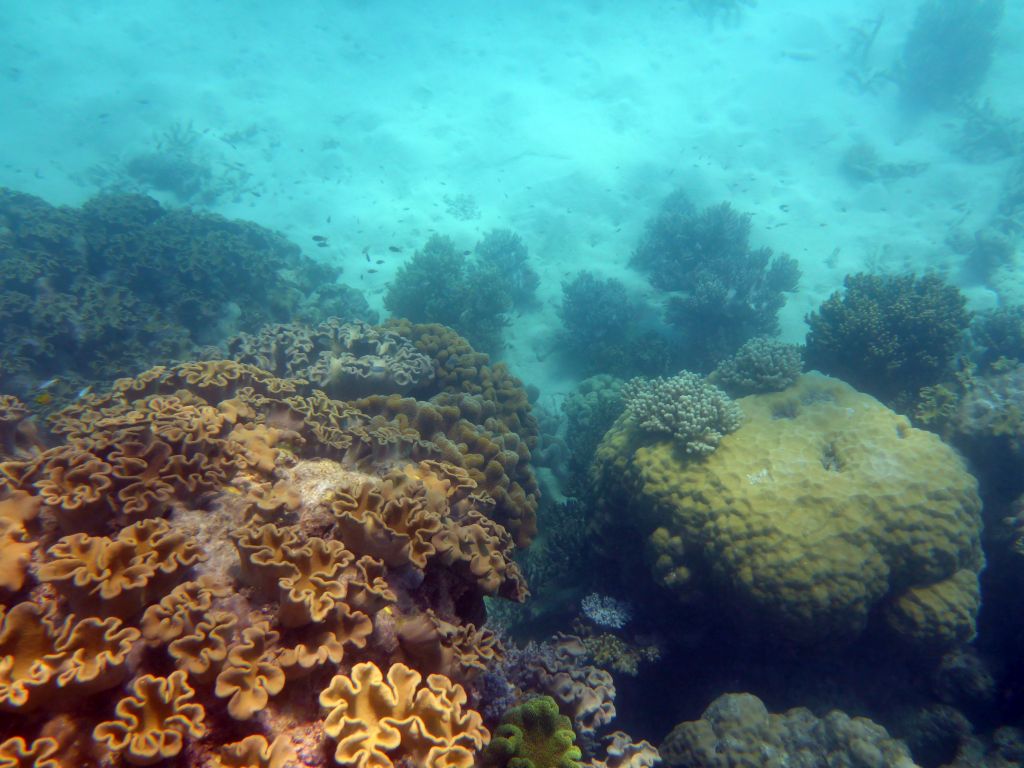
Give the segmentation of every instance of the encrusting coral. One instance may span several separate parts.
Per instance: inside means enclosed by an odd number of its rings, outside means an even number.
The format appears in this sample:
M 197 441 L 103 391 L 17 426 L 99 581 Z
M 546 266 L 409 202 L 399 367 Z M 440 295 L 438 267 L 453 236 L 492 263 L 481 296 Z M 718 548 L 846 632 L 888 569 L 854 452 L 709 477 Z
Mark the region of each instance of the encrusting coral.
M 383 402 L 372 413 L 310 390 L 304 380 L 281 379 L 253 366 L 227 360 L 154 368 L 64 409 L 51 418 L 52 446 L 8 453 L 0 463 L 0 534 L 10 539 L 0 562 L 0 710 L 6 711 L 1 755 L 59 755 L 57 765 L 86 763 L 70 733 L 94 733 L 91 759 L 137 765 L 281 766 L 328 749 L 333 734 L 342 750 L 343 679 L 374 687 L 365 670 L 373 669 L 396 683 L 394 707 L 420 718 L 388 753 L 396 765 L 458 755 L 450 765 L 469 765 L 490 736 L 479 715 L 465 705 L 476 677 L 503 658 L 502 645 L 484 627 L 484 595 L 524 600 L 527 587 L 512 557 L 516 544 L 500 519 L 515 519 L 510 492 L 496 501 L 487 484 L 503 481 L 454 443 L 439 445 L 411 426 L 425 419 L 389 417 Z M 531 438 L 528 406 L 516 406 L 515 380 L 477 358 L 477 368 L 446 372 L 445 398 L 467 397 L 463 429 L 485 413 L 495 435 L 511 436 L 510 424 L 526 425 L 520 444 Z M 356 694 L 349 716 L 362 715 L 367 694 Z M 327 719 L 311 692 L 322 690 L 332 716 Z M 391 712 L 370 724 L 389 734 Z M 529 467 L 517 460 L 508 469 L 526 479 Z M 456 408 L 423 403 L 418 411 Z M 70 719 L 73 728 L 56 727 L 57 718 Z M 457 382 L 474 383 L 470 395 Z

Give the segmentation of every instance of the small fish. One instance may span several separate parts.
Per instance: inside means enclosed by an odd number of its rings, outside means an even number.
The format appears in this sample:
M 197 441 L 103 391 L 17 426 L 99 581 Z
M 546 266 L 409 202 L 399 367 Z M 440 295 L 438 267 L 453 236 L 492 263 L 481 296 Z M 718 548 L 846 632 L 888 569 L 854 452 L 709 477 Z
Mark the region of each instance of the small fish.
M 330 215 L 329 214 L 326 220 L 326 223 L 330 224 L 332 221 L 332 216 Z
M 367 262 L 370 262 L 371 260 L 370 256 L 367 251 L 364 250 L 364 254 Z
M 76 396 L 76 399 L 80 399 L 84 397 L 90 393 L 92 389 L 92 385 L 87 385 L 79 390 Z
M 381 265 L 384 263 L 384 260 L 376 260 L 374 264 Z
M 387 249 L 391 252 L 396 253 L 400 253 L 402 249 L 401 248 L 401 247 L 396 246 L 392 245 Z
M 59 377 L 53 377 L 39 385 L 38 389 L 42 391 L 49 389 L 59 382 Z
M 321 248 L 328 247 L 328 243 L 324 241 L 319 241 L 316 245 Z
M 312 238 L 315 242 L 326 242 L 328 238 L 326 236 L 318 235 L 313 235 Z
M 462 253 L 463 256 L 467 256 L 471 254 L 471 251 L 469 250 L 464 250 Z
M 223 488 L 227 492 L 234 495 L 242 495 L 242 491 L 233 486 L 227 486 Z
M 53 396 L 48 392 L 42 392 L 38 394 L 33 398 L 35 404 L 40 406 L 44 406 L 48 405 L 53 402 Z
M 378 272 L 378 270 L 376 269 L 371 268 L 366 271 L 370 274 L 374 274 Z

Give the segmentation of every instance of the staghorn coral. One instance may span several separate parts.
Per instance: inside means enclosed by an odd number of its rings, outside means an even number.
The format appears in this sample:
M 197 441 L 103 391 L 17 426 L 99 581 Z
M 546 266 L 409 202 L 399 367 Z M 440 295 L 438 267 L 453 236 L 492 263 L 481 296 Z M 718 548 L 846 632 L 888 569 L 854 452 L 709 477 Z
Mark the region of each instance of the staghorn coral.
M 415 765 L 460 768 L 471 768 L 475 752 L 488 742 L 490 735 L 477 712 L 463 709 L 467 697 L 463 688 L 441 675 L 430 675 L 421 688 L 421 674 L 400 663 L 389 667 L 386 677 L 374 663 L 364 662 L 353 667 L 350 675 L 336 675 L 320 695 L 320 705 L 329 709 L 323 726 L 326 733 L 338 743 L 333 756 L 339 765 L 361 768 L 392 768 L 403 757 Z
M 207 732 L 204 723 L 205 714 L 203 706 L 191 701 L 195 692 L 187 683 L 185 673 L 179 670 L 166 677 L 143 675 L 132 684 L 132 695 L 121 699 L 116 706 L 116 719 L 100 723 L 93 731 L 93 737 L 133 765 L 151 765 L 176 756 L 183 750 L 186 736 L 196 739 L 200 738 Z
M 737 430 L 743 414 L 722 390 L 693 373 L 684 371 L 668 379 L 659 378 L 651 380 L 634 379 L 623 385 L 621 392 L 627 416 L 642 429 L 651 433 L 671 435 L 687 454 L 706 455 L 712 453 L 724 435 Z
M 904 100 L 914 108 L 949 108 L 972 95 L 983 82 L 996 47 L 997 31 L 1003 12 L 1003 0 L 968 1 L 964 0 L 925 0 L 918 7 L 914 22 L 905 40 L 897 70 L 897 78 Z
M 480 243 L 475 258 L 469 261 L 450 238 L 434 234 L 411 259 L 400 267 L 385 296 L 384 303 L 392 315 L 416 322 L 440 323 L 455 329 L 479 348 L 496 352 L 502 345 L 502 332 L 516 300 L 522 301 L 530 292 L 526 284 L 535 276 L 525 263 L 525 249 L 514 235 L 515 240 L 492 234 Z M 516 262 L 520 285 L 509 290 L 509 275 L 500 269 L 500 260 Z

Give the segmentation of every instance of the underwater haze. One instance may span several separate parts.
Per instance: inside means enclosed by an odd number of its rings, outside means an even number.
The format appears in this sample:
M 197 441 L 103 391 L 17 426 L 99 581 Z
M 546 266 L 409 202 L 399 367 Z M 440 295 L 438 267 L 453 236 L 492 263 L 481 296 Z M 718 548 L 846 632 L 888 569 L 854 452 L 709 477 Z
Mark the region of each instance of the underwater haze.
M 53 766 L 619 768 L 753 766 L 1024 766 L 1024 122 L 1024 5 L 1011 1 L 591 0 L 544 2 L 0 2 L 0 601 L 0 767 Z

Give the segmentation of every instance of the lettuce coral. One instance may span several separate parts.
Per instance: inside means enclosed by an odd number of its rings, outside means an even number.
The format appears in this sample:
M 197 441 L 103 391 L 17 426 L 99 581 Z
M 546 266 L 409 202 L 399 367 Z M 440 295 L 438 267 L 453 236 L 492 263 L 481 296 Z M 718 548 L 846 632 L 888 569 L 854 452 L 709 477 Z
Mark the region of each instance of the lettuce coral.
M 83 399 L 52 416 L 50 445 L 0 456 L 0 534 L 10 539 L 0 563 L 0 710 L 6 711 L 3 758 L 84 764 L 85 759 L 144 766 L 168 759 L 183 765 L 284 766 L 297 754 L 324 752 L 330 735 L 319 726 L 324 714 L 308 691 L 328 688 L 332 676 L 366 682 L 364 670 L 380 663 L 403 693 L 398 706 L 420 718 L 394 727 L 409 729 L 388 760 L 470 766 L 489 735 L 463 689 L 504 657 L 497 635 L 483 627 L 485 594 L 523 600 L 527 589 L 513 557 L 513 536 L 497 518 L 497 502 L 473 477 L 474 461 L 449 440 L 442 447 L 410 425 L 428 423 L 436 407 L 425 404 L 421 418 L 401 419 L 379 403 L 375 413 L 311 390 L 303 379 L 281 379 L 253 366 L 226 360 L 157 367 Z M 501 436 L 518 417 L 512 380 L 484 365 L 458 374 L 496 394 L 489 406 L 467 401 L 463 428 L 484 442 L 483 411 Z M 488 455 L 526 473 L 527 465 L 509 450 L 511 436 Z M 93 733 L 92 753 L 86 756 L 73 733 Z M 498 482 L 485 468 L 476 475 L 486 482 Z M 385 715 L 371 727 L 390 731 Z M 468 418 L 481 419 L 475 434 Z

